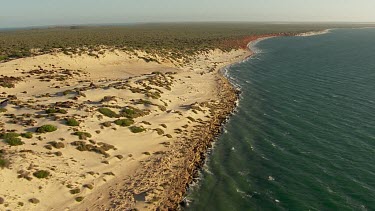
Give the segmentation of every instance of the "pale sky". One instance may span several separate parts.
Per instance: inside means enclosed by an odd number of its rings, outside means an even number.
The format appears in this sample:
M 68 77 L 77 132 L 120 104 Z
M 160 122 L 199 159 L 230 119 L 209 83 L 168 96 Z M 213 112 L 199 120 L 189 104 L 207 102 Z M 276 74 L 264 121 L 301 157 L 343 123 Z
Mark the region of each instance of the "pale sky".
M 291 22 L 302 22 L 306 21 L 321 22 L 375 22 L 375 0 L 184 0 L 186 1 L 178 0 L 0 0 L 0 28 L 34 26 L 59 25 L 90 24 L 119 23 L 150 22 L 169 22 L 192 21 L 247 21 L 251 22 L 264 21 Z

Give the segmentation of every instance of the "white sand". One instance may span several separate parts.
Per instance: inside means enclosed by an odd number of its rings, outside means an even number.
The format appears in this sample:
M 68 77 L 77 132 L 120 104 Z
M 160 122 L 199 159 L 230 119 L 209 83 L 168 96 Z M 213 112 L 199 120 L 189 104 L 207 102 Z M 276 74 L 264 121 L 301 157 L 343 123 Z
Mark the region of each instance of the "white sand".
M 92 210 L 99 210 L 98 205 L 107 203 L 109 190 L 125 177 L 131 176 L 137 171 L 142 171 L 140 163 L 173 146 L 176 141 L 190 133 L 177 134 L 175 129 L 191 130 L 198 122 L 192 122 L 186 117 L 191 117 L 204 121 L 208 119 L 210 114 L 207 108 L 201 107 L 202 111 L 189 109 L 189 105 L 217 100 L 217 69 L 244 57 L 249 53 L 241 49 L 227 53 L 217 50 L 197 56 L 194 62 L 181 68 L 174 67 L 171 62 L 158 64 L 154 62 L 148 63 L 123 52 L 107 53 L 99 58 L 87 56 L 69 56 L 62 54 L 44 55 L 16 60 L 0 64 L 1 75 L 22 77 L 22 82 L 16 83 L 15 88 L 6 88 L 0 87 L 1 99 L 7 99 L 7 95 L 14 95 L 18 98 L 6 106 L 7 112 L 0 114 L 0 120 L 3 130 L 14 130 L 20 134 L 30 130 L 35 134 L 32 139 L 21 138 L 25 145 L 11 146 L 0 140 L 0 147 L 7 152 L 6 156 L 12 163 L 10 168 L 0 169 L 0 196 L 6 201 L 0 206 L 0 210 L 81 210 L 85 208 Z M 147 131 L 140 133 L 132 133 L 128 127 L 122 127 L 112 124 L 109 128 L 100 125 L 108 120 L 112 122 L 118 118 L 101 117 L 97 108 L 105 105 L 119 107 L 110 109 L 118 113 L 123 107 L 128 106 L 150 110 L 150 114 L 135 119 L 134 125 L 144 127 Z M 70 134 L 75 130 L 89 132 L 93 136 L 84 140 L 88 145 L 90 139 L 97 143 L 102 142 L 112 145 L 117 149 L 107 151 L 109 157 L 90 151 L 79 151 L 70 142 L 79 141 L 78 137 Z M 133 93 L 129 87 L 145 88 L 151 78 L 164 82 L 171 83 L 171 91 L 165 86 L 150 85 L 152 93 L 158 90 L 162 91 L 160 99 L 153 99 L 142 93 Z M 52 107 L 55 102 L 74 101 L 72 108 L 66 108 L 68 114 L 56 114 L 60 120 L 45 116 L 46 107 Z M 52 75 L 43 71 L 51 69 L 53 74 L 61 73 L 60 68 L 78 71 L 65 81 L 56 81 L 42 82 L 37 77 Z M 8 122 L 24 114 L 31 114 L 31 118 L 23 116 L 24 120 L 34 120 L 36 124 L 24 126 Z M 35 128 L 45 124 L 57 125 L 57 131 L 43 134 L 34 133 Z M 50 141 L 64 142 L 65 148 L 51 150 L 44 148 Z M 48 178 L 39 179 L 31 175 L 37 170 L 48 170 L 51 174 Z M 81 122 L 79 127 L 65 126 L 65 117 L 73 117 Z M 133 100 L 143 99 L 151 101 L 154 105 L 134 104 Z M 17 178 L 21 170 L 29 173 L 32 180 Z M 43 69 L 42 75 L 30 75 L 27 71 L 38 69 L 38 65 Z M 83 89 L 78 93 L 62 95 L 65 90 Z M 150 75 L 153 71 L 168 72 L 176 72 L 176 74 Z M 116 89 L 109 85 L 117 82 L 126 86 L 122 89 Z M 100 102 L 105 96 L 114 96 L 114 101 Z M 80 189 L 80 193 L 72 195 L 69 191 L 75 188 Z M 32 198 L 38 199 L 40 203 L 34 204 L 27 201 Z M 163 129 L 164 134 L 159 136 L 155 128 Z M 75 202 L 78 196 L 84 197 L 83 202 Z M 89 86 L 95 84 L 98 88 L 81 89 Z M 94 185 L 92 190 L 83 186 L 87 184 Z M 142 210 L 146 208 L 141 202 L 137 207 Z M 62 156 L 54 155 L 58 151 L 62 152 Z M 151 125 L 143 124 L 142 120 L 151 123 Z M 17 117 L 10 117 L 5 114 L 13 114 Z M 42 118 L 36 118 L 37 114 L 42 114 Z M 22 150 L 33 150 L 30 152 L 19 152 Z M 48 92 L 50 96 L 37 97 L 46 94 Z M 121 155 L 122 160 L 114 156 Z M 160 106 L 166 106 L 163 111 Z M 167 129 L 160 125 L 165 124 Z M 130 77 L 129 82 L 124 82 Z M 170 134 L 171 138 L 164 135 Z

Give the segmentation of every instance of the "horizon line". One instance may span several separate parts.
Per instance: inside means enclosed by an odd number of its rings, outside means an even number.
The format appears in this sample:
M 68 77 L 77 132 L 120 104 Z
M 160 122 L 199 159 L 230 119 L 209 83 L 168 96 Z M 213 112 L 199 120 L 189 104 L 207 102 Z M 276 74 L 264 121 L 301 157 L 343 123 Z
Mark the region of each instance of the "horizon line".
M 154 22 L 140 21 L 138 22 L 129 22 L 107 23 L 90 23 L 68 24 L 58 24 L 38 25 L 7 27 L 0 27 L 0 31 L 4 30 L 27 29 L 42 29 L 49 28 L 68 27 L 79 26 L 83 27 L 85 26 L 89 27 L 92 26 L 117 26 L 136 25 L 159 24 L 205 24 L 209 23 L 214 24 L 227 23 L 258 24 L 375 24 L 375 22 L 349 21 L 156 21 Z

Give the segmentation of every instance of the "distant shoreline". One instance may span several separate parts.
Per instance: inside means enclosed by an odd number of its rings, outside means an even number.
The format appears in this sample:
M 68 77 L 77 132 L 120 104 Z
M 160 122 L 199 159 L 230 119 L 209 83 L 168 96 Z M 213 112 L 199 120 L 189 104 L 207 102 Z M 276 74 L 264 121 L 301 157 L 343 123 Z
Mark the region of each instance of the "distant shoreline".
M 314 31 L 302 33 L 296 35 L 296 36 L 303 37 L 313 36 L 326 34 L 331 32 L 334 29 L 326 29 L 324 30 L 318 31 Z

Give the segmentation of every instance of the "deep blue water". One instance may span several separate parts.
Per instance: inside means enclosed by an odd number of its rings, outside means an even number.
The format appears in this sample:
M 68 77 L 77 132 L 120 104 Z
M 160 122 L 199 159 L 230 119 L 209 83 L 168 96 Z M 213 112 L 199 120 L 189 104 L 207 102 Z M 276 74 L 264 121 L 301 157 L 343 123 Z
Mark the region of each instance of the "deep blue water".
M 222 134 L 216 143 L 198 186 L 192 189 L 189 198 L 192 202 L 186 210 L 346 210 L 375 210 L 375 29 L 339 29 L 327 34 L 308 37 L 281 37 L 264 40 L 254 47 L 260 52 L 244 62 L 231 66 L 228 71 L 234 83 L 241 87 L 242 93 L 238 110 L 225 127 L 226 132 Z

